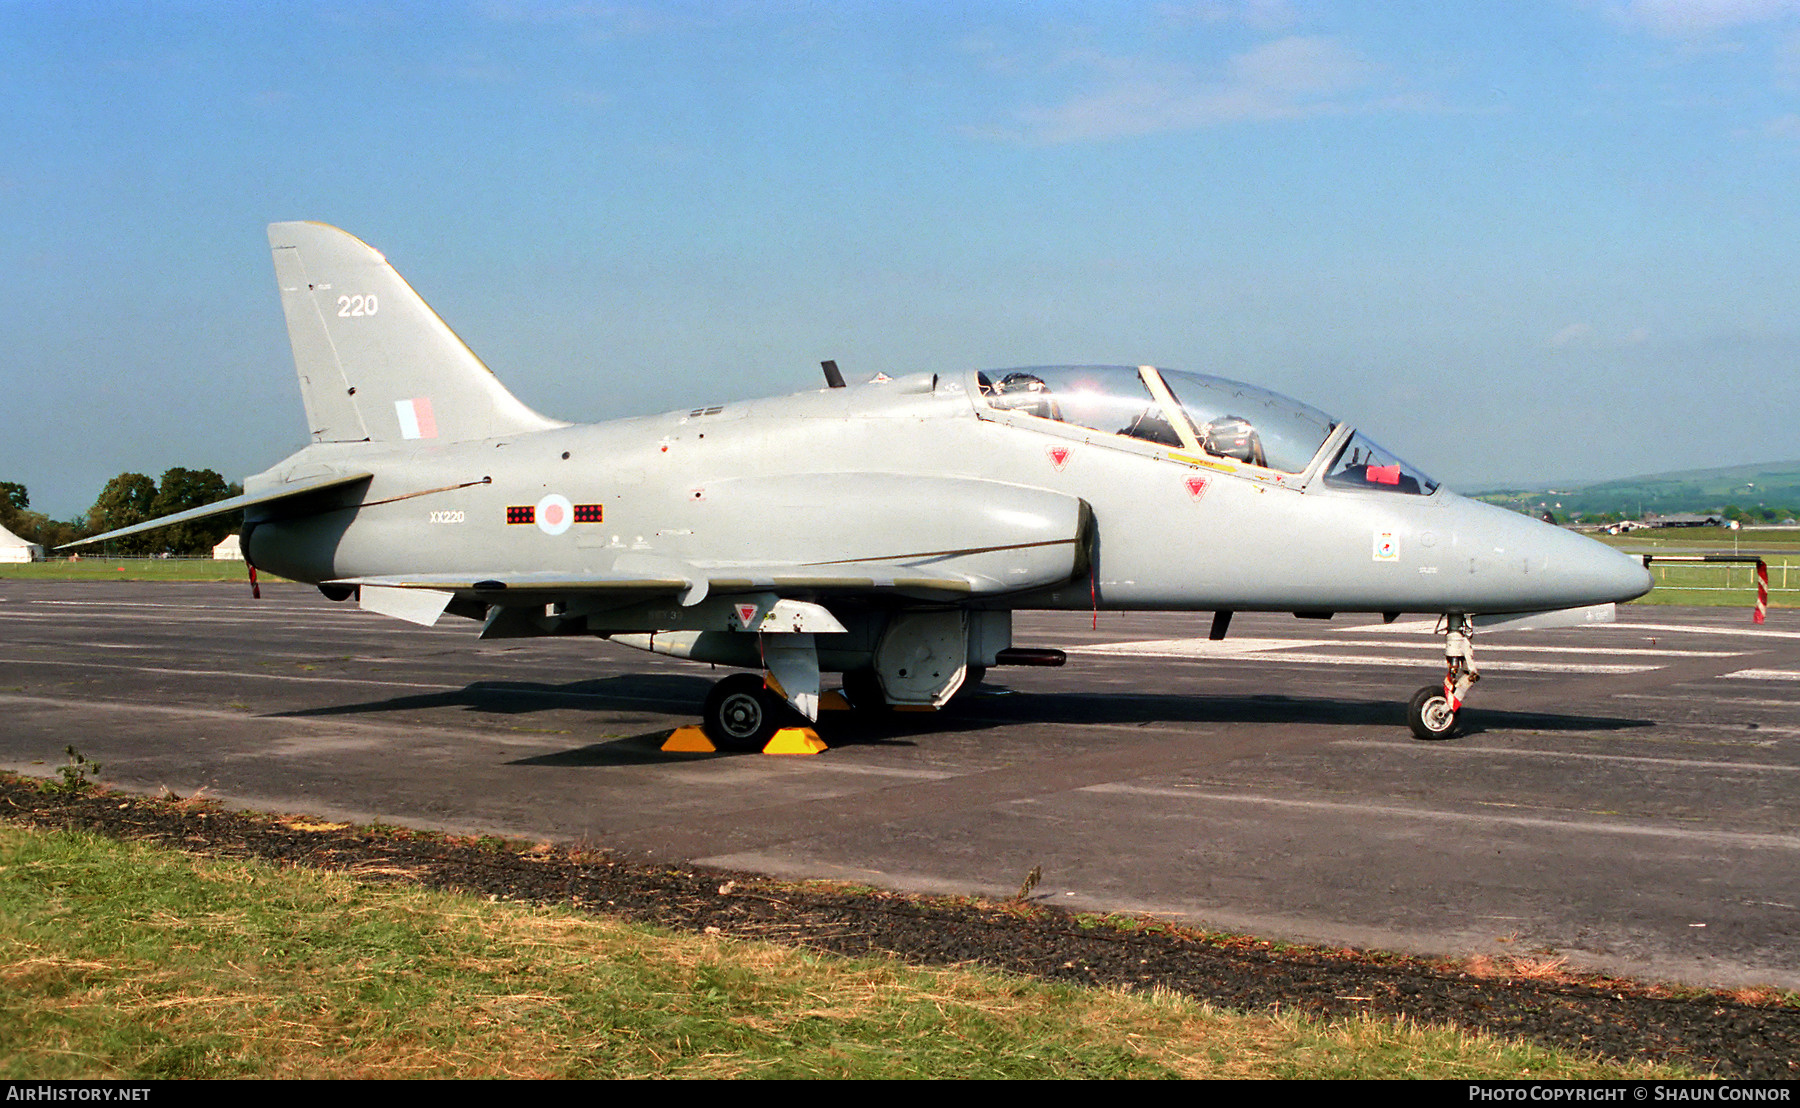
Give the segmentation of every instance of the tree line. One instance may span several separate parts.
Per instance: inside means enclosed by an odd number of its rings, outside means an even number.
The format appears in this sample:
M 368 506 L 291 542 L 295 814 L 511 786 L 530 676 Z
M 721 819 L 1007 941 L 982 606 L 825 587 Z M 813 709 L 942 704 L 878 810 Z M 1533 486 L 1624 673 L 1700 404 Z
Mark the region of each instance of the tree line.
M 31 510 L 28 489 L 21 483 L 0 482 L 0 525 L 27 540 L 42 545 L 47 553 L 60 546 L 86 537 L 209 504 L 242 493 L 241 485 L 227 483 L 220 474 L 210 469 L 194 470 L 175 466 L 165 472 L 159 482 L 141 473 L 122 473 L 108 481 L 93 504 L 82 517 L 64 521 Z M 205 556 L 226 536 L 241 529 L 242 513 L 233 513 L 109 541 L 92 552 L 116 556 Z

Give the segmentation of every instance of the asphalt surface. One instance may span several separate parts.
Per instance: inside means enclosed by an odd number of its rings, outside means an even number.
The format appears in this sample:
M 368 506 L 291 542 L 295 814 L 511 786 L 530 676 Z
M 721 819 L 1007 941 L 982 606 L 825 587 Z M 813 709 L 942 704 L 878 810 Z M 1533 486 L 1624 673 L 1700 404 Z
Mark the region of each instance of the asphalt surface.
M 245 807 L 589 844 L 640 856 L 921 891 L 1011 895 L 1035 865 L 1038 899 L 1070 908 L 1150 913 L 1265 937 L 1446 955 L 1503 954 L 1664 981 L 1800 988 L 1800 617 L 1779 609 L 1758 629 L 1745 609 L 1626 608 L 1615 626 L 1477 637 L 1481 670 L 1465 737 L 1435 744 L 1413 741 L 1402 718 L 1406 697 L 1439 674 L 1442 644 L 1424 623 L 1238 615 L 1224 644 L 1206 643 L 1204 615 L 1021 615 L 1017 644 L 1069 649 L 1068 668 L 994 670 L 988 694 L 952 714 L 904 716 L 881 734 L 833 721 L 830 752 L 812 758 L 659 753 L 667 729 L 693 720 L 717 670 L 584 640 L 479 642 L 460 619 L 428 631 L 327 602 L 310 589 L 270 586 L 256 602 L 241 585 L 0 582 L 0 768 L 51 776 L 74 744 L 115 788 L 208 794 Z

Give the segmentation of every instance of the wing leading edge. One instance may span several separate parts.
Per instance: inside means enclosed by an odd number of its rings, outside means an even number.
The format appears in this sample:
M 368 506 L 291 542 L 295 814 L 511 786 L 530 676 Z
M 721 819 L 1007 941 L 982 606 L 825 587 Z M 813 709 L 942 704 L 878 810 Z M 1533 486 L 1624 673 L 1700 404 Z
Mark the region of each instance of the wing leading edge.
M 294 498 L 368 481 L 373 475 L 368 470 L 347 474 L 334 474 L 287 483 L 255 493 L 251 493 L 100 534 L 59 546 L 59 551 L 141 533 L 168 526 L 209 518 L 258 506 L 271 505 Z
M 738 598 L 766 607 L 777 599 L 820 600 L 885 596 L 915 602 L 950 604 L 1046 587 L 1067 581 L 1085 566 L 1085 533 L 1065 539 L 974 549 L 926 552 L 913 556 L 925 562 L 853 559 L 806 565 L 730 565 L 701 567 L 661 557 L 624 555 L 609 572 L 572 574 L 549 571 L 515 571 L 378 575 L 338 578 L 325 585 L 358 589 L 363 608 L 429 626 L 456 600 L 481 605 L 493 630 L 498 609 L 537 610 L 554 623 L 582 620 L 586 630 L 655 631 L 729 624 Z M 996 556 L 1011 556 L 1008 571 L 1003 577 L 987 571 Z M 751 622 L 740 616 L 737 630 Z

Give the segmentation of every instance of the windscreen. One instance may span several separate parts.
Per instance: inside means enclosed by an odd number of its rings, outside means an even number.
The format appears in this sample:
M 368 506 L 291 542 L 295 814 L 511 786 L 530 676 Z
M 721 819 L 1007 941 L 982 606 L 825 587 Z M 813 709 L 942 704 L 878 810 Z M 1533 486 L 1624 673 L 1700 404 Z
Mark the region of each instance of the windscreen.
M 1328 471 L 1324 480 L 1328 486 L 1340 488 L 1362 488 L 1427 496 L 1436 490 L 1438 483 L 1413 466 L 1387 451 L 1359 432 L 1353 435 Z
M 1335 423 L 1324 413 L 1284 396 L 1246 384 L 1202 374 L 1161 369 L 1161 378 L 1193 425 L 1202 450 L 1213 455 L 1289 473 L 1299 473 L 1306 469 L 1332 430 Z

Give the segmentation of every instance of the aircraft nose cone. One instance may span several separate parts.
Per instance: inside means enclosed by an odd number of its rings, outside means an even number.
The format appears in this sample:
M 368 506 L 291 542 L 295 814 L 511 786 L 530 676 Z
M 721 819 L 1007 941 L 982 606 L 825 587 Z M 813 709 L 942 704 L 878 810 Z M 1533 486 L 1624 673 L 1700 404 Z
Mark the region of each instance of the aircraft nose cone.
M 1654 583 L 1649 570 L 1639 558 L 1628 555 L 1597 542 L 1592 542 L 1590 550 L 1584 552 L 1585 557 L 1581 575 L 1591 580 L 1596 593 L 1600 598 L 1596 603 L 1629 601 L 1647 593 Z
M 1530 537 L 1542 552 L 1545 575 L 1554 583 L 1553 590 L 1561 592 L 1556 603 L 1571 606 L 1626 602 L 1647 593 L 1652 585 L 1651 575 L 1640 559 L 1620 552 L 1588 537 L 1545 525 L 1538 525 L 1543 529 Z
M 1649 591 L 1653 580 L 1641 560 L 1613 549 L 1589 537 L 1478 502 L 1463 502 L 1463 514 L 1458 517 L 1458 540 L 1469 553 L 1471 578 L 1481 581 L 1482 604 L 1494 611 L 1544 610 L 1629 601 Z

